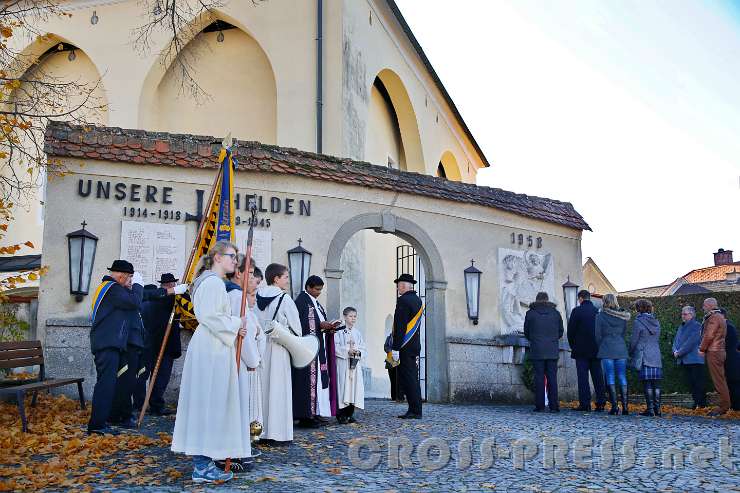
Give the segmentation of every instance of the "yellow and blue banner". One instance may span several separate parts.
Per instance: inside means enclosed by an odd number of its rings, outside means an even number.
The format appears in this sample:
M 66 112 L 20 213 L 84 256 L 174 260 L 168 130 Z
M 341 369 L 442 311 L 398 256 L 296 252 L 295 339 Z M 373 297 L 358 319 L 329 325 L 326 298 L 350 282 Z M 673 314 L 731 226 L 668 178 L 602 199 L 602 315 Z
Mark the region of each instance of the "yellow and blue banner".
M 408 322 L 401 346 L 404 347 L 413 337 L 419 329 L 422 321 L 422 315 L 424 311 L 424 306 L 423 303 L 421 307 L 415 316 Z
M 218 215 L 216 233 L 216 241 L 235 241 L 234 193 L 233 188 L 235 166 L 230 148 L 222 148 L 219 158 L 221 165 L 220 195 L 218 199 Z
M 116 282 L 112 281 L 103 281 L 96 289 L 93 297 L 92 298 L 92 303 L 91 310 L 92 308 L 91 321 L 94 323 L 97 312 L 98 309 L 108 291 L 112 286 Z
M 202 230 L 201 235 L 196 241 L 196 250 L 191 264 L 187 266 L 186 275 L 182 282 L 191 283 L 195 274 L 195 268 L 200 258 L 207 253 L 216 242 L 222 240 L 235 242 L 234 189 L 234 172 L 238 164 L 232 154 L 231 147 L 223 146 L 219 156 L 220 170 L 213 196 L 204 213 L 206 224 Z M 189 330 L 195 330 L 197 324 L 192 303 L 190 297 L 186 294 L 176 296 L 176 315 L 183 327 Z

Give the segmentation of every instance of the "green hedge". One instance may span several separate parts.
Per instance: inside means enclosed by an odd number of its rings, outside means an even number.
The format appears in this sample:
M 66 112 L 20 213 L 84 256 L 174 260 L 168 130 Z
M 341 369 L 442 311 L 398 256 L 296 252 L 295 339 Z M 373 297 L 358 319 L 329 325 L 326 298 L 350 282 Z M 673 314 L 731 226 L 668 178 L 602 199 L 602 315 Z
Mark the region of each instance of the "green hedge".
M 662 382 L 663 392 L 672 392 L 689 393 L 690 390 L 686 384 L 680 367 L 676 363 L 672 353 L 672 343 L 678 328 L 682 322 L 680 316 L 682 307 L 688 305 L 693 306 L 697 311 L 697 319 L 700 323 L 703 317 L 702 306 L 703 300 L 709 296 L 716 298 L 720 306 L 726 310 L 728 319 L 732 320 L 736 327 L 740 321 L 740 291 L 723 293 L 680 295 L 661 297 L 645 298 L 652 302 L 654 307 L 654 313 L 660 322 L 661 328 L 660 342 L 664 377 Z M 633 303 L 639 298 L 619 297 L 620 306 L 631 309 L 633 317 L 628 324 L 628 342 L 631 333 L 634 317 L 636 313 L 632 308 Z M 635 370 L 628 370 L 628 383 L 631 387 L 630 393 L 642 392 Z M 707 372 L 707 389 L 712 391 L 713 387 Z

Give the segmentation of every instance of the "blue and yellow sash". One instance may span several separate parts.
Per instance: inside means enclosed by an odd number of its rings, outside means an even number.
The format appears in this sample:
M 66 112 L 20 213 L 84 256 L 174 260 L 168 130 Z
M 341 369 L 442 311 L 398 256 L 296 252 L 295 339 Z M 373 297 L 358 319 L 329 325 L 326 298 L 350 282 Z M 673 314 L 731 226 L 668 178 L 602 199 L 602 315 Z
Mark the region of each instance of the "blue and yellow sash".
M 91 321 L 94 323 L 97 311 L 104 297 L 108 291 L 115 283 L 114 281 L 104 281 L 96 288 L 92 303 L 92 310 Z
M 424 306 L 423 303 L 417 314 L 408 322 L 401 346 L 404 347 L 413 337 L 417 332 L 421 324 L 423 311 L 424 311 Z

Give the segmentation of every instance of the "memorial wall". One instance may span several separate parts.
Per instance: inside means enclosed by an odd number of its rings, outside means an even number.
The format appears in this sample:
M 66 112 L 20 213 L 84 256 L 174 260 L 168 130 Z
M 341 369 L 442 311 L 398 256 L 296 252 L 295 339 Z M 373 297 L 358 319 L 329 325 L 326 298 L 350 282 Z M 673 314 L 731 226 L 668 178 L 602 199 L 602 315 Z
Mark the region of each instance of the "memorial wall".
M 331 317 L 338 317 L 341 309 L 363 284 L 341 269 L 341 255 L 353 234 L 365 230 L 394 235 L 411 244 L 422 258 L 426 277 L 426 379 L 429 400 L 519 400 L 529 397 L 521 381 L 521 361 L 526 343 L 517 335 L 522 315 L 538 290 L 548 291 L 563 312 L 562 284 L 569 277 L 578 283 L 581 271 L 580 230 L 588 226 L 569 204 L 467 185 L 296 151 L 271 147 L 243 150 L 242 167 L 235 175 L 237 245 L 245 247 L 248 224 L 247 200 L 254 195 L 259 206 L 255 228 L 254 256 L 260 268 L 273 261 L 288 264 L 287 251 L 299 243 L 313 254 L 311 272 L 323 276 L 327 284 L 321 298 Z M 88 392 L 96 379 L 89 347 L 90 295 L 78 303 L 70 293 L 66 234 L 80 228 L 80 223 L 99 238 L 91 283 L 94 288 L 115 258 L 127 258 L 149 283 L 168 271 L 181 278 L 216 173 L 214 157 L 201 154 L 195 166 L 150 165 L 124 152 L 109 160 L 70 156 L 67 151 L 57 151 L 70 173 L 48 183 L 42 263 L 50 267 L 40 286 L 39 333 L 45 344 L 50 371 L 60 374 L 85 376 Z M 482 272 L 480 314 L 477 325 L 468 316 L 463 272 L 472 259 Z M 383 343 L 385 326 L 363 328 L 368 347 L 368 367 L 375 378 L 383 378 Z M 566 396 L 575 381 L 566 350 L 563 346 L 563 387 Z M 374 281 L 368 289 L 393 291 L 391 278 Z M 177 361 L 170 392 L 176 392 L 183 358 Z M 89 151 L 101 157 L 105 149 Z M 527 204 L 540 209 L 527 212 Z

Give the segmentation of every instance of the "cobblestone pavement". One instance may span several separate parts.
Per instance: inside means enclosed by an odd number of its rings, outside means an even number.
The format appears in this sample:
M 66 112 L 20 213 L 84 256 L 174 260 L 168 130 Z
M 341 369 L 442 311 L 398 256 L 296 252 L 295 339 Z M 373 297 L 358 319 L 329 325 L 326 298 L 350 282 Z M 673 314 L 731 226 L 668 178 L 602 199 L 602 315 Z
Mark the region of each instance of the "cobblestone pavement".
M 186 457 L 173 454 L 164 449 L 151 450 L 152 454 L 163 455 L 161 461 L 180 470 L 184 475 L 167 487 L 125 489 L 107 486 L 105 491 L 266 491 L 270 492 L 371 491 L 516 491 L 645 492 L 666 491 L 740 491 L 740 422 L 692 417 L 654 418 L 581 413 L 565 410 L 558 414 L 531 412 L 531 407 L 517 406 L 450 405 L 425 404 L 423 421 L 398 420 L 395 416 L 405 411 L 405 405 L 379 400 L 367 401 L 366 410 L 357 412 L 358 423 L 351 425 L 332 424 L 318 430 L 296 430 L 296 441 L 288 447 L 264 447 L 254 470 L 225 485 L 203 488 L 190 482 L 191 465 Z M 144 432 L 171 431 L 174 421 L 167 418 L 148 418 Z M 667 467 L 670 454 L 678 458 L 678 468 Z

